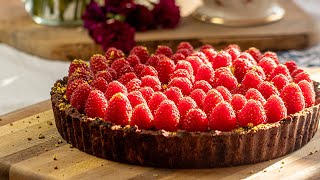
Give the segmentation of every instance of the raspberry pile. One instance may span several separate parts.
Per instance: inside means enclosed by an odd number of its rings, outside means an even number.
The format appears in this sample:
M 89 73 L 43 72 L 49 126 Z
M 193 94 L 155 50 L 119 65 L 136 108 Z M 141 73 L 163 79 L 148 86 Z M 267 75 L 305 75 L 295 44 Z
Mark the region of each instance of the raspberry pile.
M 90 118 L 100 118 L 118 125 L 127 126 L 125 125 L 136 126 L 141 129 L 176 131 L 180 129 L 188 131 L 198 131 L 202 132 L 214 130 L 225 131 L 231 131 L 240 127 L 251 127 L 261 124 L 278 122 L 290 115 L 298 112 L 315 104 L 315 94 L 312 81 L 309 74 L 298 67 L 293 60 L 280 65 L 277 55 L 272 52 L 261 53 L 257 48 L 250 48 L 245 51 L 241 51 L 238 45 L 231 45 L 220 51 L 216 51 L 211 45 L 205 45 L 197 51 L 187 42 L 180 42 L 175 52 L 167 46 L 159 46 L 153 55 L 144 46 L 135 46 L 127 57 L 122 51 L 114 48 L 108 49 L 105 55 L 97 54 L 91 57 L 89 63 L 82 60 L 73 60 L 69 68 L 68 82 L 66 89 L 66 100 L 81 113 L 85 113 Z

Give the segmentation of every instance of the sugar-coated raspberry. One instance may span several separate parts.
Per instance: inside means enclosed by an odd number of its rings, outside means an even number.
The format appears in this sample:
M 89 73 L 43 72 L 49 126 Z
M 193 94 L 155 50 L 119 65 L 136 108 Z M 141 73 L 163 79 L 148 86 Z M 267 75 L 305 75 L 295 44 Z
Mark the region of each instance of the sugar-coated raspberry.
M 110 73 L 112 77 L 113 80 L 117 79 L 117 73 L 113 68 L 109 67 L 107 67 L 106 71 Z M 109 82 L 109 81 L 108 80 L 108 82 Z
M 271 58 L 265 57 L 266 58 L 261 58 L 259 64 L 258 64 L 264 71 L 266 76 L 269 77 L 273 71 L 277 66 L 277 65 Z
M 209 119 L 209 127 L 213 130 L 225 131 L 229 131 L 235 129 L 237 126 L 236 114 L 235 113 L 231 106 L 228 102 L 222 101 L 215 107 L 213 109 L 210 114 Z
M 168 87 L 177 87 L 181 90 L 184 95 L 188 95 L 191 92 L 192 88 L 192 84 L 190 80 L 186 78 L 178 77 L 173 79 L 172 79 L 168 85 Z
M 208 64 L 211 66 L 211 64 L 209 64 L 209 62 L 208 58 L 206 56 L 203 52 L 199 51 L 192 53 L 191 56 L 195 56 L 199 57 L 201 61 L 205 64 Z
M 178 106 L 178 109 L 180 113 L 181 119 L 184 119 L 185 117 L 185 116 L 189 110 L 197 107 L 197 105 L 195 101 L 190 97 L 188 96 L 184 96 L 186 97 L 181 98 L 177 106 Z
M 90 71 L 89 66 L 89 64 L 87 62 L 80 59 L 74 59 L 70 64 L 68 72 L 68 75 L 74 74 L 72 73 L 78 68 L 82 68 L 87 71 L 89 72 Z
M 201 81 L 196 81 L 194 84 L 193 89 L 202 89 L 206 94 L 210 89 L 211 91 L 212 87 L 208 82 L 204 80 L 199 80 Z
M 82 67 L 79 67 L 75 69 L 73 73 L 68 76 L 68 82 L 74 81 L 74 80 L 78 79 L 82 79 L 86 81 L 89 81 L 90 80 L 92 76 L 91 73 Z
M 224 100 L 225 101 L 230 103 L 232 98 L 232 94 L 230 92 L 226 87 L 222 86 L 218 86 L 217 88 L 216 86 L 216 89 L 222 96 Z
M 191 63 L 187 61 L 183 60 L 179 61 L 178 60 L 178 64 L 177 62 L 175 70 L 180 69 L 186 69 L 189 73 L 191 75 L 195 74 L 194 73 Z
M 274 52 L 268 51 L 264 53 L 261 58 L 267 57 L 272 59 L 276 64 L 279 64 L 279 60 L 277 54 Z
M 266 76 L 263 69 L 259 66 L 252 66 L 254 67 L 250 70 L 256 72 L 261 78 L 262 80 L 266 80 Z
M 198 69 L 195 77 L 195 81 L 204 80 L 210 83 L 211 84 L 215 83 L 214 82 L 214 72 L 213 68 L 208 65 L 202 64 L 204 65 L 201 65 Z
M 232 59 L 231 55 L 225 51 L 220 51 L 215 57 L 213 61 L 211 63 L 213 68 L 216 69 L 220 68 L 221 67 L 227 67 L 231 65 Z
M 288 83 L 289 85 L 289 81 L 285 75 L 281 74 L 277 75 L 271 80 L 271 81 L 276 88 L 277 88 L 279 92 L 281 92 L 284 86 L 285 87 Z
M 111 62 L 107 64 L 110 64 L 115 60 L 122 58 L 126 57 L 125 56 L 125 54 L 119 49 L 117 49 L 113 47 L 109 48 L 108 48 L 105 54 L 106 59 Z
M 182 60 L 185 60 L 186 57 L 184 57 L 186 56 L 181 53 L 176 53 L 172 55 L 171 58 L 175 63 L 175 65 L 178 61 Z
M 130 65 L 132 67 L 136 66 L 134 65 L 140 64 L 140 61 L 139 57 L 133 54 L 131 55 L 129 55 L 126 59 L 126 60 Z
M 300 81 L 305 80 L 309 82 L 310 83 L 312 83 L 313 82 L 311 78 L 310 74 L 304 71 L 305 72 L 301 72 L 295 76 L 293 80 L 294 80 L 295 83 L 299 83 Z
M 302 72 L 304 72 L 304 70 L 300 68 L 298 68 L 291 73 L 292 78 L 295 78 L 296 75 Z
M 198 69 L 203 63 L 201 59 L 197 56 L 189 56 L 186 58 L 186 62 L 187 60 L 191 65 L 194 73 L 196 74 L 196 73 Z
M 222 96 L 216 89 L 213 89 L 209 91 L 206 96 L 203 102 L 203 108 L 204 112 L 208 115 L 216 105 L 222 101 L 223 101 L 223 97 Z
M 137 126 L 141 129 L 150 129 L 153 125 L 154 118 L 147 104 L 143 103 L 138 105 L 133 109 L 132 115 L 130 121 L 130 125 L 132 126 L 136 125 Z
M 143 87 L 140 89 L 139 90 L 142 94 L 144 98 L 148 103 L 150 99 L 154 92 L 154 90 L 150 87 Z
M 231 47 L 226 50 L 225 51 L 231 56 L 232 62 L 240 56 L 241 52 L 239 51 L 240 50 L 234 47 Z
M 130 68 L 130 65 L 128 61 L 127 61 L 123 58 L 115 60 L 111 65 L 111 69 L 112 67 L 118 74 L 121 69 L 122 68 L 125 66 L 129 66 Z
M 109 83 L 107 89 L 104 94 L 105 94 L 105 96 L 107 100 L 111 99 L 113 95 L 120 92 L 124 94 L 127 94 L 127 90 L 125 86 L 118 81 L 111 81 L 113 82 Z
M 258 85 L 263 82 L 262 78 L 255 72 L 253 71 L 249 71 L 244 77 L 242 83 L 241 82 L 242 86 L 246 89 L 255 88 L 257 89 Z
M 259 49 L 258 49 L 254 47 L 250 47 L 249 49 L 244 52 L 246 52 L 250 54 L 254 59 L 258 64 L 260 60 L 262 56 L 262 55 Z
M 157 69 L 159 79 L 162 84 L 167 84 L 169 82 L 170 78 L 170 74 L 172 74 L 173 73 L 175 69 L 175 65 L 173 61 L 171 60 L 160 60 L 157 66 L 156 67 L 156 71 Z
M 70 102 L 71 97 L 73 93 L 79 85 L 86 83 L 88 83 L 82 79 L 76 79 L 76 80 L 68 82 L 66 90 L 66 97 L 69 102 Z
M 161 89 L 161 83 L 157 77 L 148 75 L 141 78 L 141 87 L 150 87 L 155 91 L 160 91 Z
M 129 93 L 128 94 L 127 96 L 129 100 L 131 105 L 133 108 L 140 104 L 145 103 L 147 103 L 143 97 L 141 92 L 139 91 L 133 91 Z
M 140 77 L 140 75 L 142 71 L 146 66 L 147 65 L 142 64 L 138 64 L 134 66 L 134 71 L 137 76 Z
M 159 106 L 161 102 L 168 99 L 165 94 L 162 94 L 164 93 L 157 91 L 159 92 L 154 92 L 152 96 L 151 95 L 149 102 L 148 100 L 148 105 L 153 115 L 155 113 Z
M 194 79 L 193 75 L 190 75 L 188 71 L 185 69 L 178 69 L 174 71 L 174 73 L 170 75 L 170 80 L 171 80 L 177 77 L 181 77 L 188 78 L 192 83 L 194 80 Z
M 236 89 L 238 85 L 237 79 L 233 76 L 229 74 L 225 73 L 227 74 L 222 74 L 218 77 L 220 78 L 216 78 L 216 84 L 215 82 L 214 87 L 220 86 L 224 86 L 225 87 L 230 91 L 232 91 Z
M 207 49 L 213 49 L 214 51 L 214 47 L 213 46 L 209 44 L 204 44 L 206 45 L 202 45 L 200 48 L 201 53 L 202 52 Z
M 168 131 L 176 131 L 178 128 L 178 126 L 180 118 L 179 112 L 177 107 L 172 100 L 165 100 L 158 106 L 160 107 L 156 110 L 154 118 L 154 125 L 157 130 L 163 130 L 161 129 Z
M 108 86 L 108 82 L 103 78 L 101 77 L 97 77 L 99 78 L 95 78 L 91 83 L 92 84 L 90 84 L 93 89 L 96 89 L 101 91 L 104 92 L 106 91 Z
M 214 71 L 215 73 L 215 75 L 214 76 L 217 81 L 217 77 L 218 78 L 223 74 L 227 74 L 231 76 L 233 76 L 233 75 L 230 68 L 226 67 L 223 67 L 219 68 Z
M 106 114 L 107 105 L 107 101 L 105 98 L 104 93 L 99 90 L 94 90 L 89 93 L 85 106 L 85 112 L 88 117 L 95 118 L 95 117 L 104 118 Z
M 240 56 L 239 57 L 239 58 L 247 60 L 247 61 L 251 62 L 252 65 L 256 66 L 257 64 L 257 63 L 253 57 L 251 56 L 252 55 L 246 52 L 241 52 Z
M 246 97 L 247 100 L 252 99 L 258 101 L 263 105 L 266 103 L 266 100 L 258 90 L 253 88 L 250 88 L 246 93 L 245 97 Z
M 167 89 L 166 90 L 164 93 L 167 97 L 167 98 L 171 100 L 176 104 L 178 104 L 180 100 L 183 96 L 182 92 L 179 88 L 175 87 L 171 87 Z
M 138 77 L 134 74 L 136 73 L 131 72 L 127 73 L 121 76 L 122 77 L 117 80 L 124 85 L 125 85 L 133 79 L 137 78 Z
M 229 44 L 228 46 L 223 49 L 226 50 L 233 48 L 237 49 L 240 53 L 241 51 L 241 49 L 239 45 L 235 44 Z
M 234 73 L 233 73 L 239 83 L 241 83 L 245 75 L 248 71 L 252 69 L 253 66 L 251 62 L 250 62 L 245 59 L 241 58 L 237 58 L 233 63 L 233 67 Z
M 286 76 L 289 81 L 291 78 L 290 72 L 289 71 L 285 65 L 281 64 L 279 64 L 273 71 L 270 76 L 269 78 L 270 80 L 272 79 L 277 75 L 282 74 Z
M 298 66 L 297 65 L 295 61 L 293 60 L 289 60 L 291 61 L 286 61 L 284 64 L 288 69 L 290 73 L 290 74 L 295 70 L 296 70 Z
M 143 77 L 147 75 L 156 76 L 157 77 L 158 76 L 158 72 L 157 71 L 154 67 L 150 66 L 145 66 L 140 75 L 140 77 Z
M 107 82 L 111 82 L 113 79 L 113 78 L 110 72 L 106 70 L 102 71 L 100 71 L 95 74 L 95 78 L 100 78 L 98 77 L 104 78 Z
M 130 55 L 134 54 L 135 55 L 139 57 L 141 63 L 143 63 L 143 64 L 147 62 L 145 61 L 147 61 L 149 57 L 149 53 L 146 47 L 142 46 L 136 46 L 130 51 Z
M 192 109 L 188 111 L 184 119 L 180 119 L 181 129 L 191 132 L 197 131 L 202 132 L 204 132 L 208 130 L 208 119 L 206 114 L 200 109 Z
M 134 72 L 134 68 L 129 65 L 125 65 L 127 66 L 122 67 L 118 73 L 118 77 L 120 78 L 121 77 L 127 73 L 129 73 Z
M 132 79 L 126 84 L 127 91 L 129 92 L 137 90 L 139 90 L 141 86 L 141 80 L 136 78 Z
M 182 54 L 186 57 L 193 53 L 193 51 L 191 51 L 188 49 L 177 49 L 176 53 L 181 53 Z
M 258 88 L 257 88 L 260 93 L 262 94 L 265 99 L 267 99 L 272 95 L 279 95 L 279 92 L 275 86 L 271 83 L 267 81 L 262 82 L 261 84 L 259 84 Z
M 84 110 L 87 99 L 89 94 L 92 90 L 88 83 L 82 83 L 84 84 L 80 84 L 71 95 L 70 104 L 80 112 L 82 112 Z
M 93 55 L 90 59 L 90 68 L 91 70 L 94 74 L 98 72 L 99 71 L 107 70 L 105 69 L 109 66 L 107 64 L 107 60 L 104 55 L 98 54 Z
M 269 97 L 265 105 L 264 106 L 266 112 L 267 118 L 267 122 L 270 123 L 278 122 L 279 121 L 287 116 L 287 111 L 286 107 L 284 103 L 280 97 L 276 95 L 273 95 Z
M 201 89 L 195 89 L 190 93 L 190 97 L 196 102 L 199 107 L 202 107 L 204 99 L 205 99 L 206 95 L 206 93 Z
M 178 46 L 177 45 L 177 49 L 186 49 L 192 52 L 194 51 L 194 49 L 192 45 L 188 42 L 180 42 Z
M 237 113 L 238 124 L 243 127 L 247 126 L 251 126 L 254 125 L 254 126 L 265 123 L 267 118 L 263 105 L 257 101 L 256 101 L 252 99 L 248 100 L 244 107 L 240 110 L 238 114 Z
M 159 45 L 156 50 L 155 53 L 156 54 L 162 54 L 170 58 L 173 54 L 173 52 L 171 48 L 167 46 L 161 45 Z
M 313 106 L 315 103 L 315 93 L 313 87 L 313 85 L 309 82 L 305 80 L 303 80 L 298 83 L 298 84 L 303 94 L 305 102 L 305 106 L 306 108 L 309 107 Z
M 300 88 L 297 84 L 294 83 L 290 83 L 284 87 L 280 94 L 280 96 L 285 104 L 287 111 L 288 114 L 293 114 L 300 111 L 305 108 L 305 102 L 303 94 Z
M 231 104 L 235 112 L 239 112 L 244 106 L 246 104 L 247 100 L 244 95 L 240 94 L 235 94 L 232 96 L 231 103 Z
M 122 125 L 124 126 L 129 124 L 130 120 L 131 112 L 132 112 L 132 108 L 128 99 L 126 95 L 120 92 L 115 94 L 114 94 L 110 100 L 107 109 L 106 116 L 106 120 L 116 124 L 118 125 Z
M 208 61 L 212 63 L 213 62 L 215 58 L 218 53 L 218 52 L 211 48 L 207 48 L 209 49 L 205 49 L 201 51 L 205 54 L 206 58 L 207 56 Z
M 147 65 L 151 66 L 156 67 L 160 61 L 160 60 L 164 60 L 162 59 L 166 60 L 169 58 L 164 55 L 160 54 L 157 55 L 153 55 L 150 57 L 149 58 L 146 63 L 146 65 Z

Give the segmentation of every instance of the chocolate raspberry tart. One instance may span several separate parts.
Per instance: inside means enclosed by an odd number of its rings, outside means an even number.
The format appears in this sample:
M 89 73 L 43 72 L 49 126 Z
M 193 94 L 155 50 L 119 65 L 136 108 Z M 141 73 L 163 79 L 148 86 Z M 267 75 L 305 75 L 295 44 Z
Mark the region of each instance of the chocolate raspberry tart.
M 225 49 L 218 52 L 208 45 L 201 47 L 200 51 L 194 51 L 192 46 L 186 42 L 181 42 L 174 53 L 168 46 L 159 46 L 154 55 L 150 55 L 145 47 L 139 46 L 133 48 L 127 58 L 121 50 L 113 48 L 108 49 L 105 55 L 93 55 L 90 60 L 90 64 L 81 60 L 74 60 L 69 67 L 69 76 L 57 81 L 51 91 L 51 99 L 56 125 L 59 132 L 64 139 L 80 150 L 93 155 L 111 160 L 132 164 L 169 168 L 204 168 L 232 166 L 255 163 L 272 159 L 283 156 L 296 150 L 307 144 L 317 131 L 320 115 L 319 105 L 320 101 L 320 94 L 319 83 L 312 81 L 309 74 L 297 67 L 294 61 L 288 61 L 281 65 L 275 53 L 271 52 L 262 53 L 254 47 L 242 52 L 237 45 L 230 45 Z

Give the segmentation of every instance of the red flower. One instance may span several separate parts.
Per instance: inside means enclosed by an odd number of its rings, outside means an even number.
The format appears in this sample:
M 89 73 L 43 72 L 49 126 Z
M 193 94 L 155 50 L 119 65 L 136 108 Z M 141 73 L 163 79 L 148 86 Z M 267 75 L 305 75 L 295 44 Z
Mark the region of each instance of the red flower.
M 150 10 L 146 7 L 138 4 L 135 9 L 128 14 L 126 21 L 133 27 L 138 31 L 145 31 L 152 28 L 154 19 L 153 20 L 153 16 Z
M 154 16 L 155 23 L 161 27 L 166 28 L 172 28 L 176 27 L 180 20 L 180 12 L 179 7 L 175 4 L 175 0 L 160 0 L 158 4 L 157 3 L 152 11 L 152 12 Z
M 95 1 L 91 0 L 89 4 L 86 7 L 86 9 L 82 17 L 84 23 L 84 27 L 88 29 L 89 29 L 95 24 L 101 22 L 105 22 L 106 20 L 106 18 L 104 8 L 99 6 Z

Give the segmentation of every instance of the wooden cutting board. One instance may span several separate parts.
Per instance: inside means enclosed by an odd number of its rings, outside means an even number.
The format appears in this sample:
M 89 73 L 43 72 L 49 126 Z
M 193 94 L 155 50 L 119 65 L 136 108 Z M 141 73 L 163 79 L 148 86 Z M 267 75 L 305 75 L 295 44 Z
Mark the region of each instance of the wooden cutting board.
M 62 138 L 59 134 L 55 126 L 53 114 L 49 100 L 2 116 L 0 116 L 0 179 L 22 180 L 49 179 L 122 179 L 227 179 L 273 179 L 286 178 L 301 179 L 308 178 L 315 179 L 320 178 L 320 126 L 316 134 L 306 146 L 286 156 L 265 162 L 249 165 L 225 168 L 201 169 L 163 169 L 130 165 L 115 162 L 95 157 L 70 147 Z M 312 75 L 313 79 L 320 81 L 320 68 L 307 69 Z
M 262 50 L 270 50 L 299 49 L 307 47 L 318 41 L 317 34 L 316 25 L 312 18 L 295 5 L 292 1 L 282 0 L 283 6 L 286 10 L 285 18 L 278 22 L 262 26 L 234 28 L 202 23 L 191 17 L 185 17 L 178 28 L 171 30 L 162 30 L 150 31 L 136 34 L 136 39 L 138 43 L 148 46 L 151 51 L 155 49 L 158 44 L 165 44 L 174 47 L 181 41 L 190 41 L 194 46 L 198 46 L 208 43 L 219 49 L 231 43 L 237 43 L 244 49 L 254 46 Z M 50 59 L 69 60 L 76 58 L 81 58 L 87 60 L 92 54 L 101 52 L 101 48 L 94 43 L 87 34 L 86 30 L 80 27 L 76 28 L 50 27 L 38 25 L 34 23 L 25 11 L 21 0 L 11 0 L 13 1 L 0 0 L 0 4 L 4 4 L 0 8 L 0 42 L 8 44 L 20 50 L 39 56 Z M 184 7 L 192 6 L 200 3 L 193 3 L 188 0 L 189 4 L 185 4 Z

